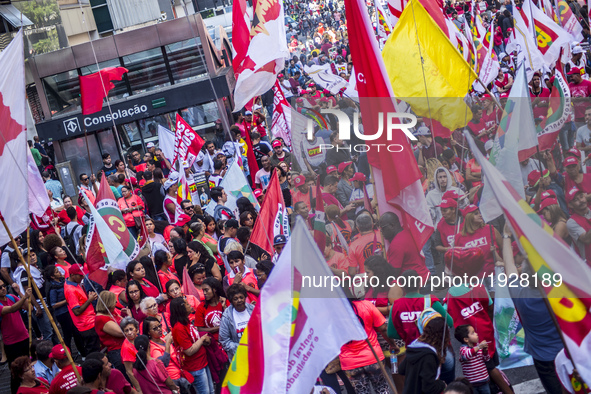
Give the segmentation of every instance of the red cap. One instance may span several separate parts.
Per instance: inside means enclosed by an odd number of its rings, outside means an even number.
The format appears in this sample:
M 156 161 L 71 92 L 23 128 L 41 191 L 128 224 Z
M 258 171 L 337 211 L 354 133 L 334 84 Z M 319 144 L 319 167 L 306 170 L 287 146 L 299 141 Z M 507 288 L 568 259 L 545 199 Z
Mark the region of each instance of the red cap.
M 579 159 L 575 158 L 577 157 L 570 156 L 566 158 L 565 158 L 563 162 L 563 166 L 566 167 L 570 165 L 574 165 L 579 164 Z
M 181 227 L 188 223 L 191 219 L 191 217 L 185 214 L 181 214 L 179 217 L 178 221 L 176 222 L 176 226 L 181 226 Z
M 79 265 L 80 264 L 73 264 L 69 269 L 68 271 L 70 276 L 75 275 L 79 275 L 84 276 L 84 274 L 81 269 Z
M 540 207 L 537 212 L 540 213 L 545 208 L 552 205 L 558 205 L 558 203 L 557 199 L 551 198 L 547 198 L 543 200 L 542 199 L 540 206 Z
M 441 200 L 441 204 L 438 206 L 441 208 L 449 208 L 453 207 L 457 208 L 457 201 L 451 198 L 447 199 L 443 199 Z
M 582 155 L 581 156 L 581 151 L 575 147 L 574 147 L 570 149 L 566 152 L 566 154 L 570 154 L 577 157 L 577 158 L 581 159 Z
M 366 180 L 366 176 L 362 173 L 358 172 L 357 171 L 351 179 L 351 181 L 358 181 L 365 182 Z
M 491 95 L 487 93 L 483 94 L 482 96 L 483 100 L 485 98 L 491 98 Z
M 276 141 L 275 139 L 272 143 L 272 147 L 274 148 L 275 147 L 280 146 L 282 145 L 281 141 L 276 139 Z
M 500 98 L 508 98 L 509 96 L 509 92 L 504 92 L 500 94 Z
M 462 210 L 462 215 L 465 216 L 469 213 L 477 211 L 479 209 L 478 206 L 474 205 L 475 204 L 470 204 Z
M 534 170 L 529 173 L 528 178 L 528 183 L 530 187 L 536 187 L 541 177 L 545 177 L 549 176 L 549 172 L 546 168 L 541 174 L 539 170 Z
M 303 185 L 306 183 L 305 178 L 305 176 L 301 175 L 299 175 L 295 177 L 294 180 L 295 187 L 298 187 Z
M 570 71 L 566 74 L 568 75 L 572 75 L 579 74 L 580 76 L 581 72 L 581 69 L 577 67 L 572 67 Z
M 442 197 L 444 199 L 451 199 L 458 200 L 460 196 L 458 194 L 456 190 L 449 190 L 445 192 Z
M 327 167 L 326 172 L 328 174 L 333 173 L 331 172 L 337 171 L 337 170 L 336 166 L 332 165 L 331 165 Z
M 284 77 L 284 76 L 281 72 L 279 75 L 278 73 L 278 78 L 280 78 Z
M 565 197 L 567 204 L 571 202 L 579 192 L 583 192 L 580 190 L 575 186 L 567 192 L 565 193 Z
M 343 173 L 346 168 L 347 167 L 353 163 L 350 161 L 345 161 L 347 162 L 343 162 L 338 165 L 338 173 Z
M 308 84 L 308 87 L 315 87 L 316 85 L 316 84 L 312 82 Z
M 63 360 L 67 358 L 66 352 L 64 346 L 60 344 L 58 344 L 53 347 L 49 357 L 58 360 Z M 68 350 L 70 350 L 69 347 Z
M 134 186 L 137 186 L 138 183 L 136 178 L 134 177 L 132 177 L 124 180 L 126 181 L 124 182 L 129 183 Z
M 254 188 L 253 193 L 255 197 L 256 198 L 257 198 L 264 194 L 263 193 L 262 189 L 255 189 Z
M 548 198 L 552 198 L 557 199 L 556 193 L 553 190 L 549 189 L 551 190 L 547 190 L 543 192 L 542 191 L 541 197 L 541 201 L 542 201 Z

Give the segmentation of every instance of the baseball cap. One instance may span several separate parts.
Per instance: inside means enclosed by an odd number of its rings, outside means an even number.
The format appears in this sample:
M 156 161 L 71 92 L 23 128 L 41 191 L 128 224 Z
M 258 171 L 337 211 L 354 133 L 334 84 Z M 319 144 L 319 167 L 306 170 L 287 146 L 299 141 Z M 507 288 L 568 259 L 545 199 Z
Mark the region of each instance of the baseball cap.
M 357 171 L 351 179 L 351 181 L 358 181 L 365 182 L 366 180 L 366 176 L 362 173 L 358 172 Z
M 574 55 L 575 54 L 579 54 L 584 52 L 582 47 L 578 45 L 576 46 L 574 46 L 572 50 L 572 54 Z
M 237 220 L 235 219 L 228 219 L 225 224 L 225 228 L 239 228 L 239 224 Z
M 568 75 L 581 74 L 581 69 L 577 67 L 572 67 L 570 71 L 566 74 Z M 573 54 L 575 54 L 574 51 Z M 581 53 L 580 51 L 579 53 Z
M 295 187 L 297 187 L 301 186 L 305 184 L 305 178 L 303 175 L 299 175 L 295 177 L 294 180 Z
M 70 276 L 75 275 L 79 275 L 84 276 L 84 274 L 78 264 L 75 264 L 71 266 L 68 271 Z
M 557 199 L 551 198 L 547 198 L 543 200 L 542 200 L 539 208 L 537 212 L 540 213 L 545 208 L 552 205 L 558 205 L 558 203 Z
M 285 76 L 281 73 L 277 75 L 279 79 L 280 78 L 284 77 Z
M 546 168 L 542 173 L 538 170 L 534 170 L 529 173 L 528 178 L 528 183 L 530 187 L 536 187 L 541 177 L 545 177 L 549 176 L 549 172 Z
M 463 217 L 464 216 L 465 216 L 469 213 L 476 211 L 479 209 L 478 206 L 474 205 L 475 204 L 470 204 L 462 210 Z
M 287 242 L 287 240 L 285 236 L 281 234 L 277 235 L 276 235 L 273 240 L 273 245 L 279 245 L 286 244 Z
M 252 112 L 250 111 L 246 111 L 245 113 L 245 117 L 246 116 L 252 115 Z
M 578 193 L 583 192 L 575 186 L 567 192 L 565 194 L 565 198 L 568 205 L 574 198 L 575 198 Z
M 441 202 L 442 203 L 438 206 L 441 208 L 446 208 L 457 207 L 457 201 L 453 199 L 449 198 L 450 199 L 442 199 Z
M 565 153 L 568 154 L 575 156 L 580 159 L 581 157 L 581 151 L 575 147 L 574 147 L 570 149 Z
M 59 344 L 58 344 L 53 347 L 51 352 L 49 356 L 51 358 L 59 360 L 63 360 L 67 358 L 65 349 L 63 345 Z M 69 347 L 68 350 L 70 350 Z
M 272 143 L 272 147 L 274 148 L 280 146 L 281 146 L 281 141 L 279 140 L 274 140 Z
M 579 164 L 579 160 L 576 157 L 570 156 L 566 158 L 565 158 L 563 162 L 563 166 L 566 167 L 572 165 L 573 165 Z
M 494 144 L 493 140 L 490 140 L 486 141 L 486 142 L 484 146 L 485 151 L 491 150 L 492 149 Z
M 260 197 L 263 193 L 264 192 L 260 189 L 255 189 L 254 188 L 253 193 L 255 197 L 256 198 Z
M 456 190 L 448 190 L 442 195 L 442 199 L 451 199 L 458 200 L 460 196 L 459 195 Z
M 327 175 L 335 171 L 337 171 L 337 170 L 336 166 L 332 165 L 331 165 L 327 167 L 326 171 Z
M 191 219 L 191 217 L 190 216 L 185 214 L 181 214 L 178 219 L 176 223 L 177 226 L 181 226 L 181 227 L 188 223 Z
M 338 165 L 338 173 L 342 173 L 346 168 L 347 167 L 353 162 L 349 161 L 345 161 L 347 162 L 343 162 Z
M 316 84 L 312 82 L 308 84 L 308 87 L 315 87 L 316 85 Z
M 546 200 L 544 199 L 550 198 L 557 199 L 557 197 L 556 193 L 552 190 L 547 190 L 541 193 L 541 201 Z
M 147 148 L 151 148 L 155 146 L 156 145 L 152 142 L 148 142 L 146 145 Z
M 417 136 L 427 136 L 431 135 L 431 133 L 428 127 L 424 126 L 422 126 L 418 128 L 414 134 Z

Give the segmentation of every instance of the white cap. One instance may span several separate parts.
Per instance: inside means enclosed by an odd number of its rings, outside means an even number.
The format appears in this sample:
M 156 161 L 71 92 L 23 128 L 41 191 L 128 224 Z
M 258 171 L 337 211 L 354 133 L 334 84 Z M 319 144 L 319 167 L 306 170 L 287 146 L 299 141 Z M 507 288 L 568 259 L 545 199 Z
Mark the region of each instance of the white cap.
M 428 127 L 424 126 L 421 126 L 416 130 L 415 135 L 420 136 L 427 136 L 431 135 L 431 132 Z
M 492 149 L 494 144 L 492 140 L 488 140 L 484 145 L 485 151 L 491 150 Z
M 146 145 L 146 146 L 148 149 L 153 147 L 156 145 L 152 142 L 148 142 Z
M 572 53 L 573 55 L 582 53 L 584 52 L 582 48 L 583 47 L 576 45 L 578 46 L 573 47 L 572 49 Z

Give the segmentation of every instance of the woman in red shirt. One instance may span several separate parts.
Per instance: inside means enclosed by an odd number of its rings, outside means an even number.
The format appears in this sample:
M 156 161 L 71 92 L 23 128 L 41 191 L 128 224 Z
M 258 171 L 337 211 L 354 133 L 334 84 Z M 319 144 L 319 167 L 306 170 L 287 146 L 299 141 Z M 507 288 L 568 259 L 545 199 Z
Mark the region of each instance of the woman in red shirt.
M 211 276 L 203 281 L 202 288 L 205 300 L 204 302 L 200 303 L 195 312 L 195 325 L 200 331 L 209 333 L 215 341 L 219 340 L 219 328 L 222 315 L 224 310 L 229 304 L 225 297 L 225 293 L 222 287 L 221 282 Z
M 146 296 L 141 286 L 138 282 L 134 280 L 130 280 L 127 284 L 125 293 L 128 306 L 131 313 L 131 316 L 139 322 L 143 321 L 146 316 L 141 310 L 140 306 L 141 302 Z
M 197 393 L 203 394 L 214 394 L 214 390 L 213 381 L 209 369 L 207 359 L 207 353 L 203 345 L 210 345 L 210 336 L 206 333 L 200 334 L 196 327 L 190 324 L 189 317 L 189 313 L 193 311 L 188 302 L 182 298 L 172 300 L 170 307 L 171 309 L 171 323 L 173 327 L 172 334 L 174 343 L 179 353 L 183 355 L 182 364 L 182 369 L 190 373 L 195 378 L 192 384 Z
M 13 361 L 11 365 L 12 380 L 11 384 L 15 384 L 19 386 L 16 392 L 18 394 L 49 394 L 49 384 L 45 379 L 36 377 L 34 368 L 29 357 L 27 356 L 20 356 Z
M 116 270 L 109 273 L 107 281 L 106 289 L 115 294 L 117 299 L 116 308 L 123 309 L 126 302 L 125 295 L 125 289 L 128 281 L 125 271 L 121 270 Z
M 122 317 L 116 309 L 117 297 L 114 293 L 107 290 L 105 290 L 100 293 L 96 308 L 95 329 L 100 339 L 102 347 L 107 347 L 107 358 L 111 364 L 125 375 L 126 371 L 121 358 L 121 348 L 125 339 L 124 335 L 119 326 Z M 129 312 L 128 309 L 122 310 L 126 316 Z
M 169 298 L 171 302 L 167 304 L 166 308 L 166 312 L 170 320 L 171 310 L 171 305 L 172 300 L 179 298 L 187 299 L 186 300 L 192 308 L 192 312 L 189 313 L 189 319 L 192 324 L 195 318 L 194 313 L 200 302 L 195 296 L 191 295 L 184 295 L 179 282 L 176 280 L 172 280 L 166 283 L 166 293 Z M 170 326 L 174 326 L 172 322 Z
M 170 269 L 173 263 L 171 254 L 164 251 L 160 250 L 154 254 L 154 263 L 157 271 L 160 284 L 162 289 L 166 289 L 166 283 L 171 280 L 178 280 L 178 276 L 171 272 Z
M 150 296 L 156 298 L 160 295 L 160 291 L 153 283 L 146 279 L 146 272 L 144 266 L 137 260 L 133 260 L 128 264 L 126 269 L 128 280 L 133 280 L 140 284 L 146 296 Z
M 163 334 L 163 326 L 156 318 L 148 317 L 144 321 L 142 327 L 144 333 L 150 337 L 150 356 L 155 359 L 160 357 L 167 353 L 170 355 L 170 361 L 166 369 L 173 382 L 179 386 L 186 386 L 186 392 L 188 392 L 188 383 L 185 378 L 181 380 L 181 372 L 180 359 L 175 347 L 171 345 L 173 340 L 172 335 L 170 332 L 165 336 Z
M 68 256 L 64 248 L 60 246 L 56 246 L 49 251 L 49 259 L 50 263 L 56 266 L 62 273 L 62 274 L 66 279 L 69 278 L 69 269 L 71 265 L 67 260 Z
M 141 388 L 133 372 L 133 365 L 137 358 L 137 350 L 135 349 L 134 342 L 139 334 L 139 325 L 138 321 L 131 317 L 124 317 L 120 323 L 120 327 L 126 337 L 122 344 L 121 349 L 121 358 L 125 368 L 129 380 L 135 389 L 139 392 L 141 392 Z
M 157 301 L 152 297 L 145 297 L 140 304 L 141 311 L 148 317 L 152 317 L 162 324 L 162 330 L 165 336 L 171 329 L 167 314 L 159 311 Z M 147 336 L 147 333 L 143 332 L 143 322 L 139 333 Z
M 140 197 L 132 193 L 127 186 L 123 186 L 121 190 L 122 197 L 118 200 L 118 204 L 124 219 L 126 225 L 133 238 L 137 238 L 138 234 L 138 230 L 136 226 L 135 218 L 141 218 L 144 214 L 144 205 Z
M 400 287 L 396 285 L 396 282 L 392 282 L 392 278 L 396 278 L 396 270 L 381 256 L 375 255 L 369 257 L 365 262 L 365 269 L 368 279 L 368 286 L 365 293 L 365 300 L 372 302 L 383 315 L 387 317 L 389 314 L 389 303 L 393 304 L 395 300 L 402 297 L 403 293 Z M 372 287 L 372 283 L 377 285 Z M 373 276 L 377 278 L 372 280 Z

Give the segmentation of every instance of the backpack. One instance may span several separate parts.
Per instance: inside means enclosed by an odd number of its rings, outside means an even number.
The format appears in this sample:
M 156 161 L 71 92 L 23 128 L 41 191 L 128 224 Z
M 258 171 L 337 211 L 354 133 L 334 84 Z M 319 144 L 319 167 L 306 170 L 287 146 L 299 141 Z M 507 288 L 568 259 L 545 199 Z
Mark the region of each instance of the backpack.
M 75 225 L 72 230 L 69 234 L 66 226 L 65 231 L 65 235 L 63 238 L 65 245 L 69 250 L 72 254 L 72 256 L 76 256 L 77 255 L 76 244 L 74 240 L 73 235 L 76 230 L 80 225 L 79 224 Z
M 6 295 L 8 299 L 9 299 L 14 303 L 18 302 L 17 301 L 13 295 L 9 294 Z M 0 324 L 2 320 L 2 315 L 0 313 Z M 0 306 L 5 306 L 1 303 L 0 301 Z

